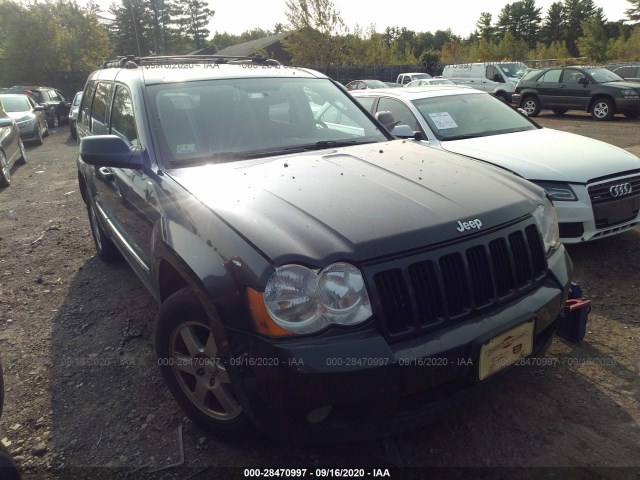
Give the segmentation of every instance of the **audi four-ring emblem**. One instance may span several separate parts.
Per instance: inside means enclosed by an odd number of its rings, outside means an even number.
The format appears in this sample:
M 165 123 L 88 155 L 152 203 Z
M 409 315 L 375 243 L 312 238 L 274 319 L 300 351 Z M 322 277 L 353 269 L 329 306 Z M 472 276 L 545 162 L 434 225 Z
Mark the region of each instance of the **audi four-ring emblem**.
M 626 183 L 622 184 L 616 185 L 610 187 L 609 191 L 612 197 L 616 198 L 619 197 L 625 196 L 631 193 L 632 191 L 632 187 L 630 183 Z

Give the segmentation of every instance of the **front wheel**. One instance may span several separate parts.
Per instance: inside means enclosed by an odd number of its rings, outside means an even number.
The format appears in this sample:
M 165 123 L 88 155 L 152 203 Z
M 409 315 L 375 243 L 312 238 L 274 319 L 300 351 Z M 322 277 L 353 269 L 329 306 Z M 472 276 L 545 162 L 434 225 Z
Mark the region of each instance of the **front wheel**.
M 25 148 L 22 140 L 20 138 L 19 143 L 20 157 L 18 161 L 23 164 L 26 164 L 27 162 L 27 157 Z
M 614 108 L 613 104 L 610 99 L 604 98 L 598 98 L 594 103 L 592 107 L 591 114 L 594 119 L 599 120 L 609 120 L 613 117 L 614 113 Z
M 539 113 L 541 108 L 539 100 L 534 96 L 529 96 L 524 99 L 521 107 L 529 117 L 536 117 Z
M 218 343 L 209 325 L 208 318 L 200 302 L 193 291 L 188 286 L 168 297 L 161 305 L 158 316 L 155 334 L 155 349 L 159 367 L 162 375 L 176 401 L 187 414 L 201 428 L 229 439 L 244 439 L 252 428 L 233 389 L 226 367 L 221 360 Z
M 4 152 L 0 151 L 0 186 L 4 187 L 8 187 L 11 183 L 11 177 L 10 168 L 6 157 Z

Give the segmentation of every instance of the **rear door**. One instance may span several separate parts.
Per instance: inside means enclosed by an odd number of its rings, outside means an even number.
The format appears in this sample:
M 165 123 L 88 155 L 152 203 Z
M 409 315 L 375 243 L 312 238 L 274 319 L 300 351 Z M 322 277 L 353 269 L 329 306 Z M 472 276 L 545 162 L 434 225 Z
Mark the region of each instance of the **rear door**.
M 558 106 L 563 107 L 564 105 L 563 90 L 560 89 L 560 80 L 562 72 L 561 68 L 549 70 L 545 73 L 534 83 L 533 87 L 537 90 L 539 99 L 543 108 L 554 108 Z

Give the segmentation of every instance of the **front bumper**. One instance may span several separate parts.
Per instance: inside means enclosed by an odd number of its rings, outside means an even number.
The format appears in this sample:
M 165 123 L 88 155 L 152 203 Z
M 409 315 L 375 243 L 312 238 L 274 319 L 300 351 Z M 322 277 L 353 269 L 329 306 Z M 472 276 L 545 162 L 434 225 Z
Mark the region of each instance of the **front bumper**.
M 615 99 L 616 109 L 617 113 L 630 113 L 635 114 L 640 113 L 640 99 L 619 98 Z
M 522 95 L 517 93 L 513 93 L 511 96 L 511 103 L 516 106 L 519 107 L 521 106 L 521 101 Z
M 640 199 L 622 198 L 620 202 L 628 212 L 620 214 L 616 219 L 614 210 L 610 219 L 606 218 L 607 212 L 602 212 L 599 208 L 597 219 L 586 185 L 570 185 L 578 198 L 578 201 L 554 201 L 560 227 L 560 233 L 561 241 L 566 244 L 573 244 L 608 237 L 640 226 Z M 633 202 L 629 207 L 626 202 Z
M 543 354 L 549 346 L 555 330 L 555 321 L 567 297 L 572 267 L 569 257 L 562 246 L 549 258 L 549 273 L 539 287 L 513 302 L 473 320 L 446 326 L 428 334 L 393 343 L 389 342 L 371 325 L 348 333 L 326 332 L 320 335 L 288 340 L 272 340 L 247 332 L 226 328 L 232 356 L 228 370 L 235 390 L 246 412 L 262 430 L 274 436 L 323 441 L 362 438 L 397 433 L 435 419 L 442 409 L 474 387 L 490 384 L 496 374 L 481 382 L 477 380 L 477 363 L 480 345 L 485 341 L 531 319 L 535 319 L 533 355 Z M 517 367 L 507 367 L 503 372 Z
M 38 127 L 37 122 L 33 125 L 30 125 L 22 127 L 19 127 L 19 135 L 21 139 L 25 142 L 35 141 L 38 137 Z

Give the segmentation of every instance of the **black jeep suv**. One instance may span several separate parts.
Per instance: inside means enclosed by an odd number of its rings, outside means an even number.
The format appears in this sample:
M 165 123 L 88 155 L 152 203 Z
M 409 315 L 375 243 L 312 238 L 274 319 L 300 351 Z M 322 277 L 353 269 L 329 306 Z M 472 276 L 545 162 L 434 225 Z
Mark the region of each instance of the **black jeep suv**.
M 512 103 L 520 107 L 530 116 L 536 116 L 543 109 L 550 109 L 557 114 L 563 114 L 569 110 L 581 110 L 589 112 L 595 120 L 609 120 L 617 113 L 621 113 L 630 118 L 637 118 L 640 114 L 640 84 L 627 81 L 608 69 L 596 67 L 554 67 L 545 69 L 534 69 L 525 74 L 516 86 L 516 90 L 512 97 Z
M 543 354 L 551 342 L 568 289 L 572 264 L 559 240 L 556 213 L 544 190 L 505 171 L 459 156 L 422 147 L 412 139 L 396 139 L 334 81 L 313 70 L 282 67 L 259 58 L 208 57 L 152 57 L 108 62 L 87 79 L 77 122 L 79 143 L 78 178 L 99 258 L 109 262 L 122 255 L 160 304 L 155 334 L 155 348 L 161 372 L 177 402 L 200 426 L 226 436 L 244 435 L 253 423 L 273 435 L 337 438 L 335 434 L 389 434 L 431 417 L 436 407 L 474 386 L 494 378 L 521 357 Z

